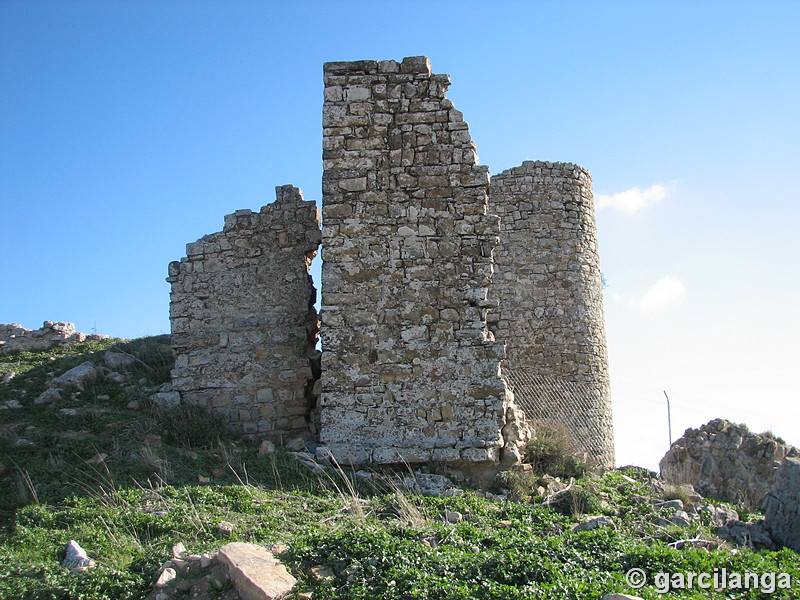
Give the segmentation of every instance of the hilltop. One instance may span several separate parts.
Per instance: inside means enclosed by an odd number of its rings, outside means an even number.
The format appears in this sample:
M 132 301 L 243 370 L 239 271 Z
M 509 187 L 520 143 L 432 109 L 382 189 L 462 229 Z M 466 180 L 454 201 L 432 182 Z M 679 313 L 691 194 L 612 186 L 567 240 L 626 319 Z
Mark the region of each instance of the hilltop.
M 705 499 L 688 487 L 666 485 L 645 469 L 630 466 L 597 474 L 572 457 L 556 429 L 527 447 L 526 464 L 499 477 L 488 489 L 475 489 L 436 470 L 389 472 L 365 467 L 357 470 L 315 460 L 301 448 L 287 449 L 256 443 L 226 432 L 218 417 L 202 409 L 174 404 L 168 385 L 173 358 L 168 335 L 130 341 L 111 339 L 90 340 L 67 347 L 7 353 L 0 357 L 0 374 L 14 372 L 0 388 L 0 598 L 63 599 L 138 598 L 243 598 L 213 555 L 229 542 L 253 542 L 270 549 L 298 581 L 288 598 L 487 598 L 598 599 L 615 592 L 651 599 L 665 597 L 656 573 L 788 573 L 796 588 L 783 590 L 773 579 L 774 594 L 718 581 L 723 590 L 670 588 L 670 598 L 795 598 L 800 572 L 800 555 L 788 549 L 756 549 L 740 546 L 716 534 L 728 522 L 756 523 L 762 516 L 752 508 Z M 85 549 L 94 566 L 76 572 L 61 566 L 66 546 L 72 539 Z M 637 590 L 625 578 L 631 569 L 642 569 L 649 581 Z M 169 569 L 177 576 L 170 583 L 163 580 Z

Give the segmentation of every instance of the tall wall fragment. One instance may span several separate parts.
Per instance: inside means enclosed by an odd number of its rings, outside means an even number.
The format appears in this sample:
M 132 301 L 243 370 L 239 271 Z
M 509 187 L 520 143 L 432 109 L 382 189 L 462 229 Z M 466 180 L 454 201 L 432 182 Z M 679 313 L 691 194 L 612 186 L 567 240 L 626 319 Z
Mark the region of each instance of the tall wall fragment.
M 497 339 L 505 342 L 507 357 L 503 370 L 526 417 L 535 423 L 562 424 L 571 435 L 578 450 L 585 451 L 602 465 L 614 465 L 613 428 L 611 414 L 602 297 L 602 285 L 597 246 L 591 179 L 587 171 L 575 164 L 527 161 L 520 166 L 493 176 L 490 188 L 490 211 L 500 216 L 500 244 L 495 251 L 496 270 L 490 296 L 499 302 L 499 310 L 493 313 L 491 327 Z
M 243 209 L 225 217 L 225 229 L 187 245 L 187 257 L 170 264 L 172 341 L 177 363 L 172 373 L 173 389 L 180 392 L 183 402 L 213 408 L 239 431 L 280 442 L 296 435 L 311 437 L 315 432 L 315 399 L 310 392 L 318 375 L 318 354 L 315 348 L 318 330 L 314 288 L 307 270 L 320 242 L 319 213 L 314 202 L 304 201 L 300 190 L 291 186 L 276 187 L 277 200 L 257 213 Z
M 498 217 L 487 214 L 488 170 L 478 162 L 466 122 L 445 95 L 450 77 L 432 74 L 426 57 L 414 57 L 401 61 L 328 62 L 324 67 L 325 99 L 323 114 L 323 257 L 321 442 L 340 460 L 382 463 L 438 461 L 471 463 L 498 460 L 513 424 L 507 423 L 513 400 L 499 371 L 504 350 L 487 328 L 486 313 L 494 305 L 487 297 L 493 271 L 492 252 L 498 242 Z

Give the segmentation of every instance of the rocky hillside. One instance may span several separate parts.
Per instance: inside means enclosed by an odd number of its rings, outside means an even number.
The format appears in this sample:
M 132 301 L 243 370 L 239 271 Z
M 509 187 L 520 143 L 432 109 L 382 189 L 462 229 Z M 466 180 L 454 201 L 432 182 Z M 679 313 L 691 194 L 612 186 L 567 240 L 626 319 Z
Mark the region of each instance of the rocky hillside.
M 722 419 L 716 419 L 697 429 L 688 429 L 681 438 L 674 443 L 659 465 L 662 477 L 671 482 L 692 484 L 698 492 L 709 498 L 738 502 L 760 507 L 772 487 L 775 476 L 782 461 L 786 458 L 800 458 L 800 450 L 768 433 L 757 434 L 750 431 L 747 426 Z
M 357 471 L 314 459 L 303 447 L 277 448 L 268 443 L 258 446 L 227 434 L 218 419 L 201 409 L 175 405 L 167 384 L 172 357 L 166 336 L 131 341 L 94 340 L 67 347 L 0 354 L 0 373 L 15 373 L 0 385 L 0 598 L 53 599 L 148 598 L 152 600 L 280 597 L 294 598 L 597 599 L 615 593 L 645 598 L 767 598 L 797 598 L 800 587 L 800 555 L 754 534 L 763 515 L 753 509 L 703 497 L 691 487 L 664 483 L 646 470 L 631 466 L 596 475 L 569 455 L 556 430 L 543 434 L 527 447 L 526 463 L 500 476 L 490 489 L 476 490 L 437 471 L 392 473 L 364 468 Z M 713 590 L 662 578 L 661 574 L 726 573 Z

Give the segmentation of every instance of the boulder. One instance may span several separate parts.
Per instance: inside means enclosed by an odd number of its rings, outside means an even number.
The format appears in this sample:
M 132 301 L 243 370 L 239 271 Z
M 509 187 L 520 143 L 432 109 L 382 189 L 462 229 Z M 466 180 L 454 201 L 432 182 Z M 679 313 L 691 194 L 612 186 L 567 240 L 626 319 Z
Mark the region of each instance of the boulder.
M 95 562 L 91 559 L 83 548 L 76 541 L 72 540 L 67 544 L 65 551 L 65 557 L 62 562 L 62 566 L 74 573 L 81 572 L 95 567 Z
M 785 458 L 781 463 L 774 479 L 772 487 L 764 502 L 765 526 L 774 541 L 800 553 L 800 458 Z
M 63 400 L 62 399 L 60 392 L 56 389 L 51 388 L 46 390 L 35 399 L 34 402 L 36 405 L 49 404 L 56 402 Z
M 179 392 L 175 391 L 171 391 L 167 392 L 159 392 L 151 395 L 150 400 L 154 405 L 162 409 L 171 409 L 177 407 L 181 402 L 181 397 Z
M 614 523 L 610 516 L 590 516 L 583 522 L 573 527 L 573 531 L 579 532 L 582 531 L 589 531 L 604 527 L 615 527 Z
M 87 361 L 69 370 L 52 380 L 51 386 L 63 389 L 75 389 L 82 392 L 88 385 L 91 385 L 103 378 L 103 371 L 92 363 Z
M 216 559 L 221 563 L 227 565 L 232 584 L 243 600 L 270 600 L 283 598 L 290 593 L 297 581 L 277 559 L 271 553 L 261 546 L 249 543 L 235 542 L 221 547 Z
M 103 360 L 106 366 L 113 370 L 123 369 L 127 368 L 140 361 L 135 357 L 129 354 L 117 351 L 107 350 L 103 356 Z

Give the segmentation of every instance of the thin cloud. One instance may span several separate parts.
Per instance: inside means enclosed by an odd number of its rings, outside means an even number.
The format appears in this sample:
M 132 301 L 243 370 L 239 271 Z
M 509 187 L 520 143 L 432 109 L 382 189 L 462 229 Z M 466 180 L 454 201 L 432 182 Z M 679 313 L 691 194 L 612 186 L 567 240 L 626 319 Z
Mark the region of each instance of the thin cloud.
M 643 312 L 653 313 L 668 308 L 676 306 L 682 303 L 687 293 L 687 289 L 683 283 L 678 277 L 672 276 L 666 276 L 656 282 L 646 290 L 641 297 L 631 300 L 631 304 L 637 307 Z
M 601 210 L 609 207 L 625 214 L 634 214 L 663 200 L 669 193 L 671 187 L 661 184 L 655 184 L 645 189 L 638 187 L 634 187 L 622 192 L 617 193 L 610 195 L 605 195 L 599 194 L 595 196 L 596 209 Z

